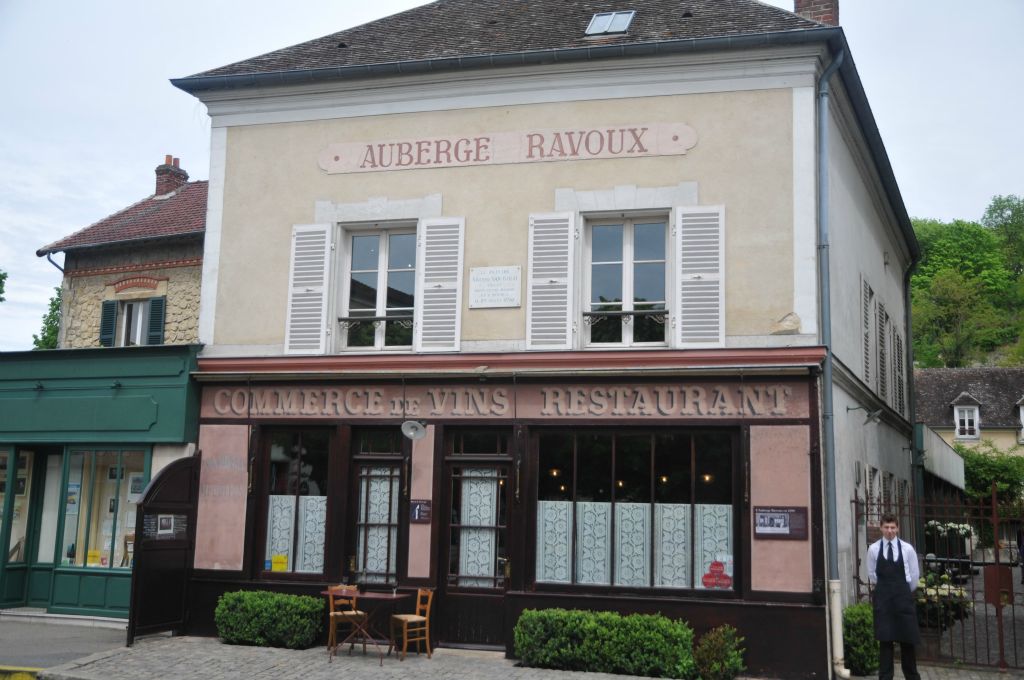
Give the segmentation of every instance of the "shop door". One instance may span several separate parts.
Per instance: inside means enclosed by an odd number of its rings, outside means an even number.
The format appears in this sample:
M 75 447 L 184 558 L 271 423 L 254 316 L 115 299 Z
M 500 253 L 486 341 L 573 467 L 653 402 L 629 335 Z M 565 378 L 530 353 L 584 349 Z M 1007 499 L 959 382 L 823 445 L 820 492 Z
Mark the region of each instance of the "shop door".
M 23 605 L 44 607 L 49 604 L 56 540 L 61 470 L 61 453 L 59 449 L 18 449 L 10 455 L 0 452 L 0 484 L 3 492 L 0 496 L 0 514 L 7 518 L 0 532 L 4 537 L 2 602 L 4 606 L 18 606 Z
M 441 643 L 503 647 L 505 643 L 504 617 L 504 599 L 511 568 L 508 551 L 509 464 L 505 462 L 464 463 L 450 460 L 445 466 L 446 510 L 444 539 L 442 543 L 442 577 L 434 627 Z

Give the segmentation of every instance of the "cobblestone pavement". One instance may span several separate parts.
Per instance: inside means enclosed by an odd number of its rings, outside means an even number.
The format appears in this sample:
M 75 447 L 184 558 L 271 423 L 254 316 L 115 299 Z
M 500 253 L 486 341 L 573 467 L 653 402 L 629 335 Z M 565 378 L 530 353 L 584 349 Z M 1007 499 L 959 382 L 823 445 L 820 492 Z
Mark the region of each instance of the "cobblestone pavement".
M 361 680 L 395 678 L 412 678 L 417 680 L 599 680 L 624 676 L 521 668 L 498 653 L 439 649 L 429 661 L 425 655 L 411 655 L 402 663 L 395 656 L 385 657 L 382 667 L 371 648 L 365 656 L 358 650 L 350 656 L 344 651 L 330 664 L 323 646 L 301 651 L 224 645 L 215 639 L 194 637 L 158 637 L 138 641 L 135 646 L 98 653 L 40 673 L 39 677 L 48 680 L 136 680 L 173 677 L 177 680 L 232 680 L 236 678 L 250 680 L 301 678 L 305 680 Z M 994 671 L 935 666 L 921 668 L 922 680 L 1024 680 L 1024 672 L 998 673 Z M 897 668 L 896 678 L 903 678 Z

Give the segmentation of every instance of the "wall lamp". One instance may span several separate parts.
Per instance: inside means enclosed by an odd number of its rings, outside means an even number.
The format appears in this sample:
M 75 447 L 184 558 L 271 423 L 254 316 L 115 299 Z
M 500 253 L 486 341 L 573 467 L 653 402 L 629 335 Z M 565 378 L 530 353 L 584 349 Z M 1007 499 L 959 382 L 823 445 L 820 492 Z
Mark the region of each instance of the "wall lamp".
M 865 420 L 863 424 L 874 423 L 879 423 L 883 409 L 880 408 L 870 412 L 867 407 L 860 405 L 852 407 L 848 406 L 846 408 L 847 412 L 858 410 L 863 410 L 866 414 Z

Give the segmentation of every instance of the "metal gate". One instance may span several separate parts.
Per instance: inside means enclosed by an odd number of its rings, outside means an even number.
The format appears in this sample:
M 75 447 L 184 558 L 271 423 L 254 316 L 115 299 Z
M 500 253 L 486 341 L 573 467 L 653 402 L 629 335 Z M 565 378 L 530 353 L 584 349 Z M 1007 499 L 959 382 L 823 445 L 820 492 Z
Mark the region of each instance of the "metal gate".
M 1024 668 L 1024 590 L 1019 538 L 1024 539 L 1024 507 L 1019 503 L 999 503 L 994 484 L 991 498 L 985 501 L 938 500 L 912 501 L 895 504 L 857 499 L 854 503 L 854 536 L 858 600 L 870 601 L 871 587 L 866 578 L 867 547 L 881 537 L 880 520 L 883 513 L 892 512 L 898 516 L 902 536 L 913 543 L 920 556 L 922 581 L 915 592 L 922 643 L 918 650 L 918 659 L 932 663 L 976 665 L 1003 668 Z
M 187 622 L 187 590 L 193 555 L 200 454 L 176 460 L 163 469 L 150 483 L 138 505 L 133 556 L 133 570 L 127 642 L 130 646 L 137 636 L 170 630 L 181 630 Z

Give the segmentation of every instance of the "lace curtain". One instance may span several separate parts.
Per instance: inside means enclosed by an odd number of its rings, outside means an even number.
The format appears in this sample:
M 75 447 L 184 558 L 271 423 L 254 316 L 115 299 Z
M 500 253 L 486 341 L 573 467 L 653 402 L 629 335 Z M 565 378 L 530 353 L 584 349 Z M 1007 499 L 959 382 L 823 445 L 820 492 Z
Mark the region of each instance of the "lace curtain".
M 362 581 L 369 583 L 383 583 L 394 582 L 396 575 L 399 477 L 395 468 L 388 466 L 362 468 L 359 492 L 356 571 L 363 574 Z
M 729 505 L 714 504 L 696 505 L 695 541 L 697 560 L 697 570 L 694 588 L 704 589 L 701 576 L 709 572 L 711 564 L 714 560 L 723 563 L 725 569 L 724 573 L 733 577 L 732 522 L 733 507 Z
M 472 469 L 464 468 L 461 475 L 461 496 L 459 540 L 459 573 L 456 585 L 463 587 L 486 587 L 495 587 L 497 542 L 495 525 L 497 521 L 498 470 L 488 468 Z
M 568 501 L 539 501 L 537 519 L 536 580 L 545 582 L 570 583 L 570 558 L 572 503 Z
M 294 540 L 296 497 L 292 495 L 273 495 L 269 497 L 266 561 L 272 565 L 274 556 L 283 556 L 287 562 L 284 570 L 305 573 L 322 573 L 324 565 L 325 526 L 327 500 L 325 496 L 299 496 L 298 539 L 297 546 Z M 293 558 L 292 551 L 297 547 L 297 553 Z

